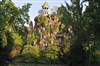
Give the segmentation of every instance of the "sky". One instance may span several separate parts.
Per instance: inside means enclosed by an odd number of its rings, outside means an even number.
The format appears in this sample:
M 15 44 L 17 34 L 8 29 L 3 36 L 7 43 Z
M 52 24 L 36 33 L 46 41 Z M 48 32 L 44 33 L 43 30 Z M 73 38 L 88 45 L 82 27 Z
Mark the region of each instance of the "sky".
M 56 6 L 59 7 L 61 6 L 61 4 L 65 5 L 65 1 L 69 3 L 70 3 L 70 0 L 12 0 L 17 7 L 21 7 L 25 4 L 29 3 L 32 4 L 30 10 L 29 8 L 29 13 L 30 19 L 33 23 L 34 26 L 35 21 L 34 23 L 34 18 L 38 15 L 38 11 L 41 9 L 43 8 L 41 7 L 45 1 L 47 1 L 49 6 L 50 6 L 49 11 L 50 13 L 51 9 L 52 8 Z
M 49 9 L 49 13 L 50 13 L 52 8 L 56 6 L 59 7 L 61 6 L 61 4 L 65 5 L 65 1 L 69 4 L 71 4 L 70 0 L 12 0 L 17 7 L 21 7 L 25 4 L 29 3 L 32 4 L 29 10 L 30 21 L 32 21 L 34 26 L 34 23 L 35 25 L 34 19 L 37 15 L 38 17 L 38 11 L 41 9 L 43 8 L 41 7 L 45 1 L 47 1 L 50 8 Z M 85 10 L 85 7 L 82 9 Z M 89 3 L 84 3 L 87 4 Z

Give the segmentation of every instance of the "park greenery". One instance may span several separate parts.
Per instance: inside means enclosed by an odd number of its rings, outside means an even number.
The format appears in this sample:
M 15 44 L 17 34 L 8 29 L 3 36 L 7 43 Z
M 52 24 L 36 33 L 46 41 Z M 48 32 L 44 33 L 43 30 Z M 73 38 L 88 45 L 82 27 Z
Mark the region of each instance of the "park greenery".
M 71 66 L 83 66 L 96 65 L 100 65 L 100 28 L 99 30 L 100 26 L 100 1 L 98 0 L 71 0 L 71 4 L 67 4 L 69 3 L 65 2 L 66 5 L 62 5 L 56 10 L 56 14 L 54 11 L 50 16 L 46 17 L 42 15 L 36 16 L 34 20 L 35 20 L 35 25 L 33 28 L 32 22 L 29 21 L 30 19 L 30 16 L 28 15 L 29 9 L 32 6 L 29 3 L 24 5 L 20 8 L 15 6 L 15 4 L 10 0 L 3 0 L 1 1 L 0 2 L 0 64 L 11 63 L 16 62 L 27 63 L 31 63 L 54 64 L 65 64 Z M 58 43 L 56 37 L 59 32 L 60 30 L 63 37 L 62 42 Z M 49 24 L 48 21 L 51 16 L 52 22 L 53 21 L 54 21 L 53 24 Z M 31 22 L 30 23 L 29 27 L 26 27 L 25 24 L 29 24 L 29 22 Z M 83 12 L 83 7 L 87 7 L 86 8 Z M 88 3 L 88 5 L 84 5 L 87 1 Z M 59 19 L 59 20 L 57 19 L 58 17 Z M 38 42 L 39 40 L 40 42 L 40 43 Z M 42 25 L 42 29 L 41 27 Z

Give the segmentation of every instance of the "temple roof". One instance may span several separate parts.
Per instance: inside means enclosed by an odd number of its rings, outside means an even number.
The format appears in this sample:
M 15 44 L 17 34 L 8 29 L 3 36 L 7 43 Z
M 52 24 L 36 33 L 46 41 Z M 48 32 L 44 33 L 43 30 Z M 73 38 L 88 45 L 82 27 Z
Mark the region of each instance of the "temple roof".
M 45 0 L 45 2 L 42 6 L 42 8 L 49 8 L 49 6 L 47 2 Z

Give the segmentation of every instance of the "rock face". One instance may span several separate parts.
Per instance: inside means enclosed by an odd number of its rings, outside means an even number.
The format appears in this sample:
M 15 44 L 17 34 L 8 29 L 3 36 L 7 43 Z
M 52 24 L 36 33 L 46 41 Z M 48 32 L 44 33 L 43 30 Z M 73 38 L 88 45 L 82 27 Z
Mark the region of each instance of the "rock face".
M 46 2 L 42 5 L 43 11 L 43 13 L 35 17 L 34 22 L 35 20 L 34 33 L 35 38 L 37 36 L 38 37 L 36 41 L 33 43 L 40 46 L 41 47 L 46 47 L 51 44 L 57 44 L 62 41 L 60 39 L 59 41 L 57 40 L 59 36 L 58 33 L 60 33 L 64 26 L 64 25 L 60 23 L 62 22 L 60 22 L 58 17 L 56 13 L 48 14 L 48 9 L 49 7 L 47 2 Z M 62 37 L 61 34 L 60 36 Z

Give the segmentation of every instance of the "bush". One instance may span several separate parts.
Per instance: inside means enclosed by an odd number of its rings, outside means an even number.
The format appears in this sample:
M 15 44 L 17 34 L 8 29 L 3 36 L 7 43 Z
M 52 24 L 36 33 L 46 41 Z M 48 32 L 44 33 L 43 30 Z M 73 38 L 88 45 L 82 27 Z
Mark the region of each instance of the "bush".
M 40 55 L 40 52 L 39 47 L 30 45 L 25 45 L 23 51 L 22 52 L 23 60 L 26 62 L 37 62 Z

